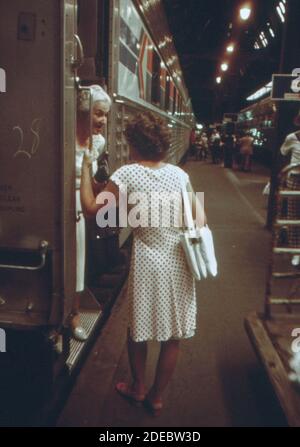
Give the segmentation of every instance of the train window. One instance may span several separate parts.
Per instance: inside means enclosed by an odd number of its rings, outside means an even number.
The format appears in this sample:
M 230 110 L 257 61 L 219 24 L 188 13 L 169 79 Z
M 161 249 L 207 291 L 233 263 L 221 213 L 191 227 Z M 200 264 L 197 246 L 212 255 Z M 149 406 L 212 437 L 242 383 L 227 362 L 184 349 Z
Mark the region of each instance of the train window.
M 156 51 L 153 51 L 153 71 L 152 75 L 151 96 L 151 102 L 156 105 L 160 107 L 160 68 L 161 70 L 160 60 L 159 56 Z
M 78 72 L 79 77 L 83 80 L 99 81 L 103 84 L 108 77 L 108 56 L 107 52 L 109 35 L 108 34 L 109 12 L 109 0 L 78 0 L 78 34 L 83 45 L 85 59 L 83 65 Z
M 177 110 L 177 106 L 178 96 L 177 90 L 178 89 L 174 88 L 174 92 L 173 107 L 173 115 L 175 115 Z
M 178 109 L 178 113 L 180 117 L 181 116 L 182 110 L 182 99 L 183 98 L 179 97 Z
M 109 28 L 108 24 L 110 23 L 110 0 L 98 0 L 98 48 L 96 60 L 96 72 L 97 76 L 103 78 L 108 82 L 109 58 L 108 52 L 109 44 Z
M 171 84 L 170 80 L 170 76 L 167 74 L 166 78 L 166 82 L 165 99 L 165 110 L 168 111 L 169 111 L 170 105 L 170 84 Z

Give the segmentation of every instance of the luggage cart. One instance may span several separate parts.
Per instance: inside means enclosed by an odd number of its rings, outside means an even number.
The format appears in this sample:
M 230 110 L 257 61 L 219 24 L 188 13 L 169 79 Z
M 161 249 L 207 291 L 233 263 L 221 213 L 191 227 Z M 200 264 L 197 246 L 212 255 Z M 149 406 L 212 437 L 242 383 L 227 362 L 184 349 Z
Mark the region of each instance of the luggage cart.
M 275 201 L 275 213 L 272 231 L 272 240 L 267 274 L 264 310 L 263 314 L 251 313 L 245 320 L 245 327 L 254 349 L 266 371 L 288 422 L 289 426 L 300 426 L 300 384 L 292 381 L 290 377 L 291 372 L 290 361 L 293 356 L 297 341 L 296 337 L 300 332 L 300 267 L 290 265 L 293 255 L 300 255 L 300 245 L 292 245 L 291 241 L 294 231 L 300 231 L 300 215 L 297 210 L 300 206 L 300 190 L 292 189 L 287 186 L 287 181 L 292 171 L 298 170 L 300 176 L 300 164 L 291 164 L 280 172 Z M 292 220 L 288 212 L 292 206 L 297 212 Z

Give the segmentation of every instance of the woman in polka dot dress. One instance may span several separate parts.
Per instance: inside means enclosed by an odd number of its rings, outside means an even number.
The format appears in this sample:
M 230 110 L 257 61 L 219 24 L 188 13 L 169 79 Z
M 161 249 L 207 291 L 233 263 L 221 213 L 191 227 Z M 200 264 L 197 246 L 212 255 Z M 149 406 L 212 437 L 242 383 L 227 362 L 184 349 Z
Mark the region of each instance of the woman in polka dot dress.
M 170 379 L 176 365 L 180 339 L 186 339 L 193 336 L 196 328 L 196 297 L 194 280 L 188 268 L 180 242 L 180 229 L 174 225 L 164 225 L 161 216 L 163 207 L 153 209 L 147 201 L 148 224 L 133 227 L 133 246 L 130 272 L 128 280 L 128 305 L 129 325 L 127 337 L 128 341 L 128 352 L 133 380 L 132 384 L 118 383 L 115 388 L 123 396 L 138 404 L 144 402 L 154 415 L 158 415 L 162 407 L 162 394 Z M 127 125 L 125 134 L 130 146 L 132 159 L 137 162 L 119 168 L 110 178 L 103 191 L 114 193 L 117 203 L 126 189 L 127 197 L 134 193 L 144 193 L 152 201 L 153 193 L 164 194 L 164 197 L 177 193 L 180 200 L 174 200 L 171 210 L 170 222 L 175 222 L 181 212 L 181 186 L 183 178 L 188 190 L 192 191 L 187 174 L 177 166 L 163 162 L 169 148 L 169 133 L 164 121 L 148 112 L 139 115 Z M 81 188 L 81 201 L 86 214 L 95 215 L 103 205 L 97 204 L 92 191 L 88 156 L 83 161 Z M 144 380 L 147 351 L 147 340 L 155 340 L 162 343 L 154 382 L 146 397 Z M 197 205 L 197 224 L 202 227 L 206 222 L 205 214 L 193 193 L 193 213 L 195 217 Z M 142 204 L 138 211 L 145 216 Z M 160 223 L 154 227 L 152 218 Z

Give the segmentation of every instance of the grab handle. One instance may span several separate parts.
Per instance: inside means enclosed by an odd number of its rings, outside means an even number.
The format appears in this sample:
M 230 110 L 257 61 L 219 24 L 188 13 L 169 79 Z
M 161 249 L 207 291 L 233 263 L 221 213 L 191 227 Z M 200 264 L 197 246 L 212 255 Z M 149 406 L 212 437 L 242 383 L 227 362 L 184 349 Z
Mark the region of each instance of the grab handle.
M 84 62 L 84 52 L 82 43 L 79 36 L 76 34 L 74 34 L 74 36 L 77 46 L 78 50 L 77 54 L 77 58 L 73 58 L 72 63 L 73 70 L 74 69 L 78 69 Z
M 49 245 L 47 241 L 41 241 L 39 249 L 41 258 L 40 263 L 36 266 L 17 265 L 13 265 L 7 264 L 9 265 L 4 264 L 0 264 L 0 268 L 8 269 L 21 270 L 37 271 L 42 269 L 45 265 L 46 259 L 46 255 L 48 248 Z

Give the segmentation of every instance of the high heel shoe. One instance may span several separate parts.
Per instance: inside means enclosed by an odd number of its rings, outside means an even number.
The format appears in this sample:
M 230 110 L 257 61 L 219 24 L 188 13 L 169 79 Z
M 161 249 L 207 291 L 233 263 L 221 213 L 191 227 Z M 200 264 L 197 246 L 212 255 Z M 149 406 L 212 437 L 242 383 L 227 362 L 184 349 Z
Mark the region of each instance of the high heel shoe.
M 76 326 L 78 327 L 73 327 L 72 326 L 71 331 L 73 338 L 77 340 L 78 341 L 83 342 L 87 340 L 88 338 L 88 336 L 85 330 L 82 326 Z
M 80 321 L 79 313 L 78 312 L 74 312 L 70 314 L 69 319 L 69 327 L 73 338 L 78 341 L 83 342 L 87 340 L 88 336 L 86 330 L 81 326 Z
M 144 404 L 149 413 L 154 417 L 158 417 L 160 415 L 163 408 L 163 404 L 162 400 L 159 400 L 155 402 L 150 401 L 147 397 L 144 401 Z
M 141 406 L 145 398 L 145 394 L 140 394 L 132 390 L 131 390 L 130 386 L 123 382 L 120 382 L 116 384 L 115 388 L 118 393 L 124 398 L 128 400 L 131 404 L 132 403 L 137 406 Z

